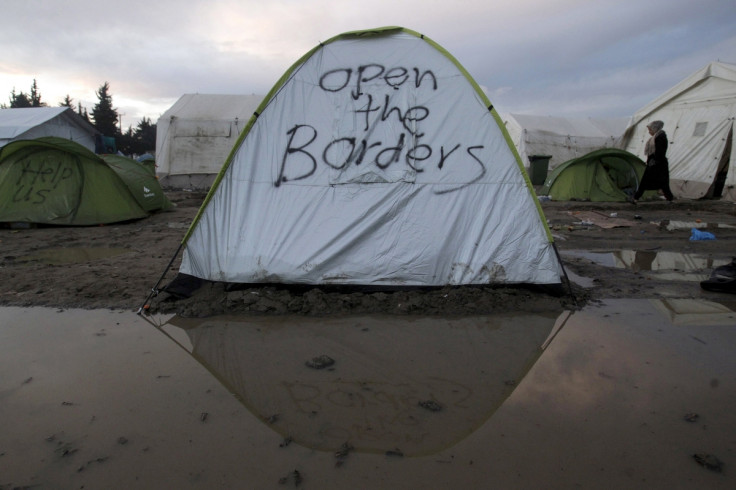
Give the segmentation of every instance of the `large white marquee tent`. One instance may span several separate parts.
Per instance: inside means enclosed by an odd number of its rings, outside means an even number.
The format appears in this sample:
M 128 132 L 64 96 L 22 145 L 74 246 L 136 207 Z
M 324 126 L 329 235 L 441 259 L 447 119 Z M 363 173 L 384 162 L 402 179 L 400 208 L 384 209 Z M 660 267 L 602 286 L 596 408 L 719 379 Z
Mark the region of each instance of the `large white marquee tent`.
M 99 133 L 93 126 L 68 107 L 33 107 L 29 108 L 18 108 L 0 109 L 0 147 L 17 140 L 26 140 L 44 137 L 58 137 L 73 141 L 85 147 L 91 151 L 95 151 L 95 138 Z
M 719 62 L 713 62 L 694 73 L 636 112 L 625 134 L 622 148 L 639 156 L 643 155 L 645 143 L 649 137 L 646 126 L 651 121 L 662 120 L 669 140 L 668 156 L 670 172 L 670 186 L 676 197 L 694 199 L 719 196 L 736 202 L 736 155 L 733 150 L 733 129 L 736 116 L 736 65 Z
M 261 95 L 207 94 L 185 94 L 158 119 L 156 141 L 156 172 L 162 184 L 167 187 L 203 189 L 209 188 L 228 156 L 243 129 L 263 99 Z

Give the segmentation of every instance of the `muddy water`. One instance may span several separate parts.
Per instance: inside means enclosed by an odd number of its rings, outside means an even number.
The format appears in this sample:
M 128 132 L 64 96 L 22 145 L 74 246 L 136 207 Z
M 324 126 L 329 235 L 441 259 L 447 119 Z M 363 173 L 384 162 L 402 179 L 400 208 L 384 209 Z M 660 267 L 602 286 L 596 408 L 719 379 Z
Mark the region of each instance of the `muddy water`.
M 736 456 L 736 316 L 734 304 L 618 300 L 552 318 L 524 314 L 516 317 L 443 319 L 356 318 L 318 322 L 285 318 L 254 322 L 224 317 L 193 324 L 177 318 L 143 318 L 129 312 L 2 308 L 0 316 L 0 488 L 35 485 L 42 488 L 283 488 L 295 485 L 297 474 L 303 488 L 734 488 Z M 692 454 L 708 455 L 724 463 L 721 472 L 699 465 Z M 325 369 L 308 368 L 304 362 L 324 353 L 336 362 Z M 433 412 L 418 403 L 434 401 L 441 409 Z
M 485 423 L 521 381 L 542 352 L 541 347 L 555 325 L 556 315 L 517 315 L 440 320 L 432 318 L 364 317 L 337 319 L 285 318 L 241 319 L 224 317 L 201 320 L 172 319 L 163 328 L 175 338 L 183 331 L 188 338 L 181 344 L 241 399 L 255 417 L 265 421 L 286 440 L 317 450 L 332 451 L 346 444 L 354 451 L 384 454 L 388 452 L 410 456 L 431 454 L 450 447 Z
M 645 250 L 620 250 L 608 252 L 596 252 L 571 250 L 562 252 L 562 256 L 575 257 L 581 257 L 604 266 L 608 267 L 655 273 L 658 278 L 676 281 L 701 281 L 707 279 L 714 268 L 731 263 L 731 259 L 717 259 L 705 254 L 686 254 L 674 252 Z

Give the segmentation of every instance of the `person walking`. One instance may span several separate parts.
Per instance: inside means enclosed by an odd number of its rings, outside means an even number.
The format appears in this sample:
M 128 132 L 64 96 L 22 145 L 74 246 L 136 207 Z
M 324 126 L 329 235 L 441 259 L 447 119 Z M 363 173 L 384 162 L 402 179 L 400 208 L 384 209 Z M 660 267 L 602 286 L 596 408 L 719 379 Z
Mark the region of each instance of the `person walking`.
M 661 190 L 668 202 L 672 202 L 674 198 L 669 185 L 669 173 L 668 162 L 666 155 L 668 144 L 667 134 L 663 131 L 664 123 L 658 120 L 648 124 L 647 128 L 651 138 L 645 143 L 646 168 L 639 185 L 632 199 L 632 203 L 636 204 L 646 190 Z

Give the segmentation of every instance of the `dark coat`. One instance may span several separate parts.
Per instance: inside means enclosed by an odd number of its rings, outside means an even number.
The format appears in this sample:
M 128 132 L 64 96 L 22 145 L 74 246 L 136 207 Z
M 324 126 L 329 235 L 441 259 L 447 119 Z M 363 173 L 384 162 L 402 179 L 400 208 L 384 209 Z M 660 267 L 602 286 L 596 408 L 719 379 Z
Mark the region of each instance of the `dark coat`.
M 648 156 L 647 161 L 647 167 L 642 177 L 639 189 L 646 190 L 669 189 L 669 173 L 668 162 L 666 155 L 668 144 L 667 136 L 664 132 L 660 132 L 655 138 L 655 150 L 653 154 Z

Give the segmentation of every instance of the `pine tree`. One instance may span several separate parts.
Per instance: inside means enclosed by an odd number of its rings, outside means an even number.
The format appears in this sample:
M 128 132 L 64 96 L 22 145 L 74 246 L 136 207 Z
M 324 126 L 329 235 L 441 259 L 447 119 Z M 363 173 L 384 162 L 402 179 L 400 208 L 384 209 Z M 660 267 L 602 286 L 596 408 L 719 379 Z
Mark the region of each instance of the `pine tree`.
M 131 155 L 141 155 L 147 152 L 151 152 L 155 151 L 156 135 L 156 125 L 152 123 L 150 118 L 143 117 L 134 130 L 131 126 L 118 137 L 119 141 L 118 147 L 123 153 Z
M 156 141 L 156 124 L 152 123 L 151 118 L 143 117 L 139 123 L 135 131 L 135 137 L 137 145 L 137 153 L 142 154 L 146 152 L 151 152 L 155 151 Z
M 32 103 L 30 97 L 22 91 L 16 94 L 15 88 L 13 88 L 10 95 L 10 108 L 25 108 L 32 107 Z
M 117 137 L 117 149 L 126 155 L 130 155 L 135 153 L 134 136 L 133 130 L 132 126 L 129 126 L 126 131 L 121 132 Z
M 44 107 L 47 105 L 41 101 L 41 95 L 38 89 L 37 83 L 36 79 L 34 79 L 31 87 L 30 96 L 32 107 Z
M 80 116 L 88 122 L 90 122 L 89 114 L 88 113 L 87 109 L 82 106 L 80 101 L 79 103 L 78 101 L 77 110 L 77 114 Z
M 8 107 L 4 104 L 0 107 L 5 108 L 19 108 L 40 107 L 44 107 L 47 105 L 41 101 L 41 95 L 35 79 L 34 78 L 31 88 L 30 94 L 27 94 L 21 91 L 17 94 L 14 87 L 12 90 L 9 99 L 10 103 Z
M 98 98 L 98 102 L 94 107 L 91 114 L 94 126 L 104 135 L 109 136 L 114 136 L 120 133 L 117 125 L 119 117 L 117 111 L 113 106 L 112 101 L 112 95 L 109 94 L 109 83 L 105 82 L 96 93 Z

